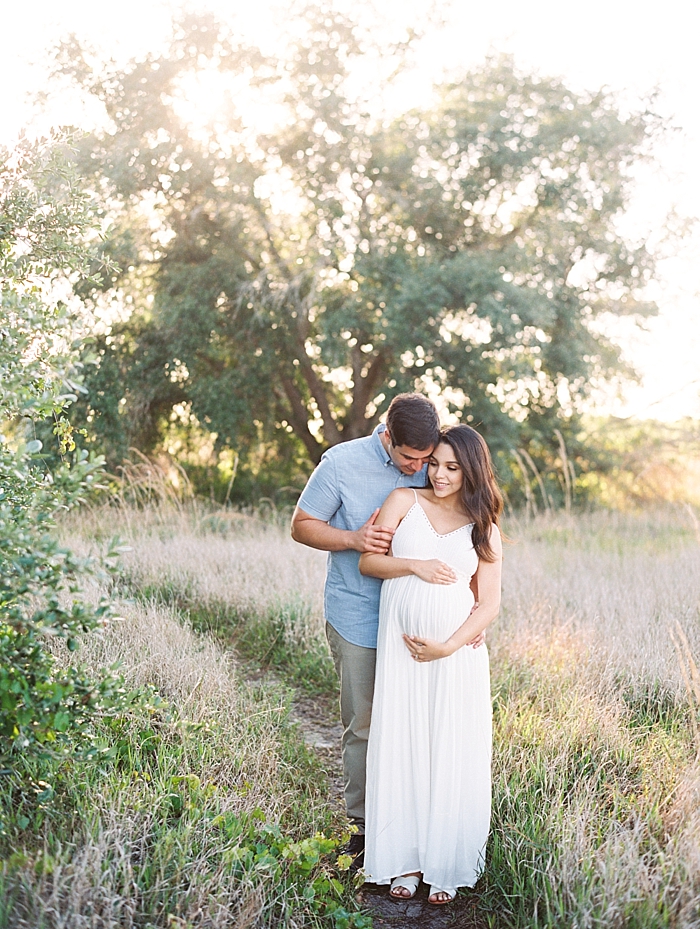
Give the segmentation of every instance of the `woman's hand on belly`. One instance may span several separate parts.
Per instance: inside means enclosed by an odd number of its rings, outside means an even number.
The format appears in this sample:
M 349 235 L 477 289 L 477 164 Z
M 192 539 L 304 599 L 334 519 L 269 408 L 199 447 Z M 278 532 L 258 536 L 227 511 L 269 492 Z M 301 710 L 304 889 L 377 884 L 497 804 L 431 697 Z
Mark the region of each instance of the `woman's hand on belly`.
M 454 570 L 448 565 L 438 559 L 420 560 L 422 559 L 413 559 L 411 562 L 411 569 L 413 574 L 427 583 L 445 585 L 454 584 L 457 580 L 457 576 Z
M 453 646 L 443 642 L 419 636 L 412 636 L 404 634 L 403 639 L 413 659 L 418 662 L 427 662 L 447 657 L 457 650 Z

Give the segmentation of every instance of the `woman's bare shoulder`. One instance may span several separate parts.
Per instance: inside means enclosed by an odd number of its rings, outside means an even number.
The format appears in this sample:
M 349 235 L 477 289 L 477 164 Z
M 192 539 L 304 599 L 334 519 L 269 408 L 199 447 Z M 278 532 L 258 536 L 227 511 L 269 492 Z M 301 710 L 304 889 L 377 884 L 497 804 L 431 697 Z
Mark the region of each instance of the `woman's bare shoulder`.
M 377 525 L 387 525 L 395 529 L 408 512 L 415 499 L 412 490 L 405 488 L 397 488 L 389 494 L 382 506 L 376 522 Z
M 390 505 L 393 507 L 408 510 L 415 500 L 414 488 L 397 488 L 391 492 L 385 501 L 385 506 Z

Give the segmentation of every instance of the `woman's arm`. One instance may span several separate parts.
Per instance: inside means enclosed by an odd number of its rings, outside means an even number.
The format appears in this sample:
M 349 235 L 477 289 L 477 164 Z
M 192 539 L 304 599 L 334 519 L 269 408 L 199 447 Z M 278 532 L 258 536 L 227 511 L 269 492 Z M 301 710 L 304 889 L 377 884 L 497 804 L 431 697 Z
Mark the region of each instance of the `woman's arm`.
M 436 559 L 425 560 L 393 557 L 390 548 L 388 554 L 362 553 L 359 562 L 359 569 L 362 574 L 387 579 L 406 576 L 414 574 L 428 583 L 451 584 L 457 580 L 455 572 L 446 564 Z M 394 491 L 388 496 L 377 517 L 376 524 L 394 530 L 409 511 L 415 499 L 412 491 L 407 488 L 401 488 Z
M 496 617 L 500 609 L 501 588 L 502 544 L 499 529 L 494 525 L 491 532 L 490 543 L 496 557 L 494 562 L 480 561 L 476 572 L 479 598 L 479 603 L 462 625 L 444 643 L 418 636 L 404 636 L 404 640 L 413 657 L 419 661 L 430 661 L 450 655 L 479 636 Z

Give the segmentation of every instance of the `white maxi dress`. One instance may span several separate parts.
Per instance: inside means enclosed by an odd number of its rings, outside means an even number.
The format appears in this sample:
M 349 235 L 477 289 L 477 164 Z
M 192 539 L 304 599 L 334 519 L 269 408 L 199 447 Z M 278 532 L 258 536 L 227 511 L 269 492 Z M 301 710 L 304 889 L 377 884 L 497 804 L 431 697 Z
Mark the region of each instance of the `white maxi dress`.
M 453 894 L 458 887 L 473 887 L 483 869 L 490 821 L 492 716 L 487 646 L 461 648 L 448 657 L 428 662 L 415 662 L 402 639 L 403 633 L 445 641 L 467 618 L 475 600 L 468 584 L 479 563 L 471 541 L 471 524 L 444 535 L 436 532 L 417 498 L 396 530 L 391 549 L 395 557 L 442 560 L 454 569 L 459 579 L 451 585 L 430 584 L 413 575 L 383 581 L 381 593 L 375 688 L 367 761 L 365 874 L 369 882 L 388 884 L 395 876 L 420 871 L 425 882 Z

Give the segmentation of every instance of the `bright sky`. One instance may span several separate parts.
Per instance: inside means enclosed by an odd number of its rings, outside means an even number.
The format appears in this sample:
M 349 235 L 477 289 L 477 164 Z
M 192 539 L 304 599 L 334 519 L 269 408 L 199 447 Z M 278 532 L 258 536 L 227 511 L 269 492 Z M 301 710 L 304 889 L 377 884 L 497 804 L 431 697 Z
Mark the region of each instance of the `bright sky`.
M 438 1 L 446 26 L 432 31 L 424 42 L 413 75 L 403 83 L 392 105 L 414 104 L 428 99 L 431 85 L 445 72 L 479 63 L 490 50 L 511 52 L 522 67 L 566 78 L 576 89 L 609 86 L 632 104 L 655 87 L 661 92 L 657 105 L 680 129 L 658 152 L 659 167 L 641 171 L 627 227 L 637 236 L 641 231 L 653 238 L 668 210 L 674 207 L 689 217 L 700 217 L 700 85 L 694 6 L 687 0 L 589 0 L 584 4 L 567 3 L 563 0 L 451 0 Z M 25 94 L 45 85 L 46 49 L 71 31 L 119 60 L 140 54 L 164 41 L 172 13 L 183 6 L 175 0 L 122 0 L 118 5 L 89 0 L 0 0 L 0 85 L 5 89 L 0 104 L 0 143 L 9 143 L 32 116 Z M 601 396 L 601 404 L 620 415 L 652 416 L 670 420 L 686 415 L 700 417 L 700 227 L 659 264 L 659 280 L 651 294 L 661 306 L 661 317 L 649 323 L 647 333 L 634 332 L 624 323 L 616 327 L 614 334 L 643 377 L 643 386 L 627 389 L 624 400 Z M 284 6 L 269 0 L 206 0 L 189 8 L 213 10 L 228 21 L 233 17 L 253 41 L 266 42 L 282 22 Z M 420 24 L 429 3 L 425 0 L 374 0 L 383 24 Z M 77 119 L 70 105 L 57 104 L 50 117 L 57 123 Z M 371 0 L 346 0 L 351 10 L 371 4 Z

